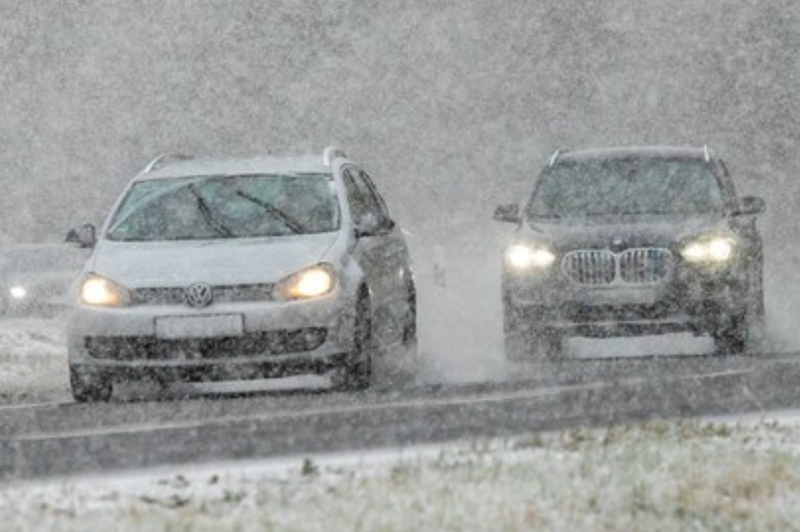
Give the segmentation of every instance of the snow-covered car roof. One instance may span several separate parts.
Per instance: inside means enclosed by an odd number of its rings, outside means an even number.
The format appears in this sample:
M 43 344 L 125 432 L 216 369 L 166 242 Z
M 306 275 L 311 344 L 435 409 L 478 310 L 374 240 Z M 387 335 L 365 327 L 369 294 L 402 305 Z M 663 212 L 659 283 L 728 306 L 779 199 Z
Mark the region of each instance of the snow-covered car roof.
M 643 158 L 672 158 L 701 159 L 706 157 L 706 152 L 705 148 L 687 147 L 663 146 L 635 146 L 633 147 L 622 147 L 596 148 L 572 151 L 565 151 L 560 154 L 558 159 L 562 161 L 572 161 L 594 159 L 606 159 Z
M 323 165 L 322 156 L 315 155 L 299 157 L 272 157 L 264 156 L 251 158 L 201 159 L 189 159 L 172 162 L 149 172 L 140 174 L 134 179 L 138 181 L 175 178 L 190 176 L 223 175 L 278 174 L 331 174 L 331 168 Z

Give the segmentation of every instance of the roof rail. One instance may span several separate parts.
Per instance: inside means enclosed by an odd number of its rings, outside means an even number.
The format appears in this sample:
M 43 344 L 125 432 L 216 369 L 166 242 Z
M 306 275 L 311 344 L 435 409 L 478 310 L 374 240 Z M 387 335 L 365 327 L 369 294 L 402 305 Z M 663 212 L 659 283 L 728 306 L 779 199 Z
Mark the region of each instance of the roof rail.
M 560 149 L 556 149 L 555 151 L 548 160 L 548 167 L 552 167 L 557 161 L 560 156 L 564 151 Z
M 706 143 L 703 146 L 703 151 L 705 162 L 710 162 L 711 158 L 711 157 L 710 151 Z
M 176 161 L 193 159 L 193 156 L 179 153 L 165 153 L 157 156 L 146 166 L 142 173 L 149 173 L 168 164 L 171 161 Z
M 341 149 L 337 147 L 333 146 L 329 146 L 324 149 L 323 154 L 323 166 L 331 166 L 332 159 L 339 158 L 346 158 L 347 156 L 345 152 Z

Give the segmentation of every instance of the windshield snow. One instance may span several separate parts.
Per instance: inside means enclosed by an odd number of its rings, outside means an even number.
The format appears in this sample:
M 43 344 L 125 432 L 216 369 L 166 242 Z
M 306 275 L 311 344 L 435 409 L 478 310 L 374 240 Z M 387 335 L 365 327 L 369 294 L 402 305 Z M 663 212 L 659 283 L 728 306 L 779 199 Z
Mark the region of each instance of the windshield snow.
M 330 232 L 338 229 L 339 213 L 328 176 L 260 175 L 219 176 L 143 181 L 134 185 L 114 216 L 107 235 L 109 239 L 119 241 L 151 241 L 262 237 Z
M 564 161 L 542 174 L 528 211 L 529 216 L 536 218 L 570 218 L 592 216 L 656 214 L 690 215 L 718 211 L 724 207 L 722 190 L 711 166 L 701 161 L 671 159 L 593 159 L 595 160 Z

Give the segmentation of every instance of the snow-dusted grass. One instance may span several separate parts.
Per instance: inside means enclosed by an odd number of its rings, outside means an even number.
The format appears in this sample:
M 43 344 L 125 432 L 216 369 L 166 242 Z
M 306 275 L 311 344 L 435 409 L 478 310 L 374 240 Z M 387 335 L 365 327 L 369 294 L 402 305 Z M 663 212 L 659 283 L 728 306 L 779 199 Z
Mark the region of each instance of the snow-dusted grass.
M 3 530 L 254 530 L 324 531 L 331 530 L 399 531 L 414 530 L 786 530 L 800 524 L 800 508 L 795 503 L 800 493 L 800 430 L 795 424 L 751 424 L 667 423 L 637 427 L 618 427 L 607 430 L 576 430 L 513 440 L 454 445 L 443 448 L 372 453 L 358 457 L 330 457 L 273 462 L 207 466 L 190 472 L 160 471 L 116 478 L 102 477 L 12 485 L 0 491 Z
M 0 320 L 0 404 L 34 401 L 64 400 L 69 397 L 68 373 L 63 321 L 56 318 L 9 318 Z

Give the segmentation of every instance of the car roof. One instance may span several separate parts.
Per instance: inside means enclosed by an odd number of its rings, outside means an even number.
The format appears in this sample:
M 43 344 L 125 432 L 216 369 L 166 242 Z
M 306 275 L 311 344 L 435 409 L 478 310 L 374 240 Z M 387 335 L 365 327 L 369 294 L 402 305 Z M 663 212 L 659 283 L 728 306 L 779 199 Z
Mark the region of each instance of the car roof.
M 647 159 L 656 159 L 660 158 L 669 159 L 698 159 L 705 160 L 708 155 L 708 149 L 692 147 L 664 146 L 633 146 L 627 147 L 596 148 L 562 152 L 558 157 L 558 161 L 577 161 L 601 159 L 605 160 L 638 158 Z
M 295 157 L 278 157 L 264 156 L 249 158 L 199 159 L 187 159 L 167 163 L 149 172 L 144 172 L 135 177 L 135 181 L 139 181 L 199 176 L 239 175 L 266 174 L 297 174 L 332 175 L 332 167 L 324 166 L 321 155 Z

